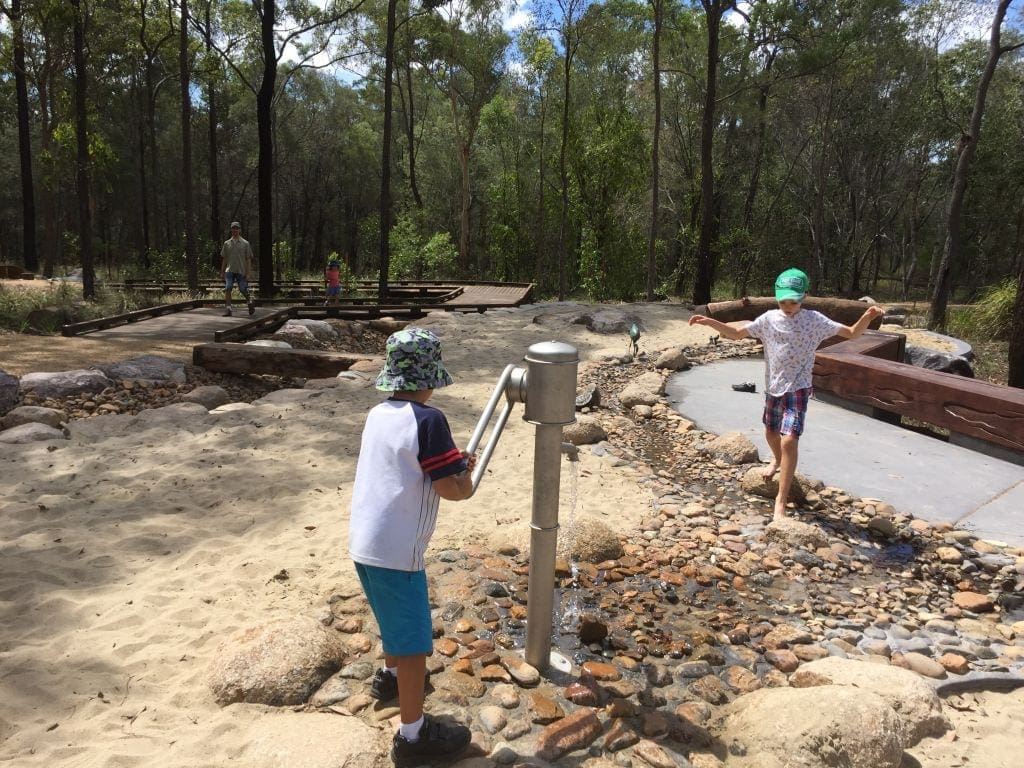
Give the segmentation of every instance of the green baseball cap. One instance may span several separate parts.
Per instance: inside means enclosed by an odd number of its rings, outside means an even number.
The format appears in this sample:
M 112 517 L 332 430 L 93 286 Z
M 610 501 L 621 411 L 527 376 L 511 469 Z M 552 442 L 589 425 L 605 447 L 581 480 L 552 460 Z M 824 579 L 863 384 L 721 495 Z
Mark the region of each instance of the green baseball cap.
M 791 301 L 802 302 L 807 291 L 809 282 L 807 275 L 799 269 L 792 268 L 784 271 L 777 278 L 775 282 L 775 294 L 777 301 Z

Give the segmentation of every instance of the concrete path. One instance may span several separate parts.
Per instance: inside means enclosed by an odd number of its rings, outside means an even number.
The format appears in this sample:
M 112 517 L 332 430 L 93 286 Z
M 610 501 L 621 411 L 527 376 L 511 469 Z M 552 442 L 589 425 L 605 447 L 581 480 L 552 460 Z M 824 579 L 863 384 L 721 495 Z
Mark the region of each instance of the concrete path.
M 809 408 L 805 432 L 801 439 L 798 471 L 861 497 L 878 498 L 911 515 L 933 522 L 948 521 L 988 539 L 1024 546 L 1024 467 L 876 420 L 814 399 Z M 671 377 L 666 394 L 675 409 L 705 430 L 720 434 L 741 431 L 753 440 L 764 460 L 770 455 L 761 424 L 763 404 L 764 361 L 758 357 L 705 364 Z M 757 394 L 734 392 L 730 385 L 748 381 L 757 383 Z

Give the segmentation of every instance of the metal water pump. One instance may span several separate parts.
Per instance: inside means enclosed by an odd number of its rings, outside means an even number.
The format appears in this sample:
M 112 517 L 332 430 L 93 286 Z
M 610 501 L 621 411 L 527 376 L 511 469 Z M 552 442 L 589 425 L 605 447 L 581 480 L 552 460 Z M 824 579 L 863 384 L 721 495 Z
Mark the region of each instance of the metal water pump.
M 505 368 L 467 446 L 468 453 L 475 453 L 502 395 L 506 402 L 495 423 L 489 440 L 477 462 L 472 477 L 473 489 L 475 493 L 515 402 L 525 403 L 524 421 L 536 425 L 534 459 L 529 576 L 528 581 L 526 661 L 540 671 L 546 670 L 550 662 L 550 642 L 553 608 L 558 524 L 558 516 L 563 426 L 575 422 L 575 407 L 578 354 L 576 348 L 564 343 L 553 341 L 530 345 L 525 358 L 526 368 L 510 365 Z

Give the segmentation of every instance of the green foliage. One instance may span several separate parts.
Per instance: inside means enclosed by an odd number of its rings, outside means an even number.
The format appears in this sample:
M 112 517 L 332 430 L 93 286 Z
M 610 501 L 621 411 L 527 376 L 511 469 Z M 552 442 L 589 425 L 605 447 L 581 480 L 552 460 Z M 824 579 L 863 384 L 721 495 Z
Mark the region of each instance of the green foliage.
M 1015 279 L 1009 278 L 982 291 L 977 302 L 968 306 L 951 312 L 949 326 L 951 334 L 967 339 L 990 340 L 1009 340 L 1013 309 L 1016 298 L 1017 284 Z
M 60 333 L 62 324 L 84 321 L 127 312 L 152 305 L 167 303 L 177 300 L 166 296 L 152 297 L 132 292 L 114 291 L 98 286 L 95 299 L 89 302 L 82 301 L 81 284 L 68 281 L 53 281 L 44 284 L 37 281 L 26 285 L 0 289 L 0 328 L 19 332 Z M 37 310 L 46 310 L 32 317 Z
M 389 274 L 389 279 L 435 279 L 447 277 L 453 274 L 458 255 L 450 234 L 446 232 L 438 233 L 425 237 L 418 233 L 414 217 L 408 216 L 400 219 L 392 229 L 390 241 L 391 256 Z

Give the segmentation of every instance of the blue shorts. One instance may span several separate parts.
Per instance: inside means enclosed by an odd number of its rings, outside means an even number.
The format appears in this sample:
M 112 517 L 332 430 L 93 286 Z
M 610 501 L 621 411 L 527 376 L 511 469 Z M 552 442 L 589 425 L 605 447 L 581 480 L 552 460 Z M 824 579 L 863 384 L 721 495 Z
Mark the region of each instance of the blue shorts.
M 341 289 L 341 285 L 335 286 L 328 286 L 326 290 L 326 297 L 336 297 L 340 295 Z
M 433 634 L 425 571 L 404 571 L 371 566 L 356 562 L 354 566 L 379 627 L 384 653 L 389 656 L 430 655 L 433 649 Z
M 229 273 L 225 273 L 225 284 L 224 291 L 231 291 L 233 284 L 237 284 L 239 291 L 244 294 L 248 291 L 248 286 L 247 281 L 243 273 L 227 272 Z
M 808 402 L 813 392 L 813 388 L 805 388 L 776 397 L 770 394 L 766 394 L 762 421 L 768 430 L 783 435 L 791 435 L 798 438 L 803 431 Z

